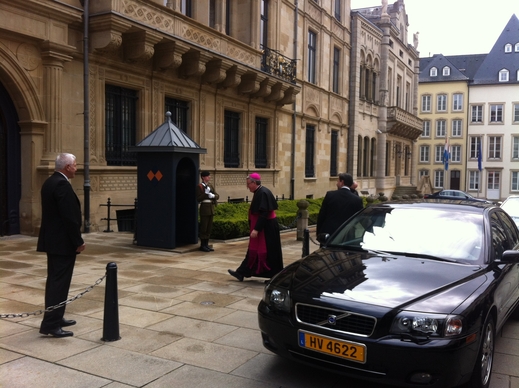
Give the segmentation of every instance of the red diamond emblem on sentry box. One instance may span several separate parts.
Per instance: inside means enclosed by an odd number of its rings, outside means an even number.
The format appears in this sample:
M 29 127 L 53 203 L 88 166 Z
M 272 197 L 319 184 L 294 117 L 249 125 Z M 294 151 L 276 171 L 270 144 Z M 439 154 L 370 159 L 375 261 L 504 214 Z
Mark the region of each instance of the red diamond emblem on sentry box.
M 160 171 L 160 170 L 155 173 L 152 173 L 154 172 L 150 170 L 147 175 L 148 178 L 151 182 L 155 177 L 159 182 L 162 179 L 163 175 Z

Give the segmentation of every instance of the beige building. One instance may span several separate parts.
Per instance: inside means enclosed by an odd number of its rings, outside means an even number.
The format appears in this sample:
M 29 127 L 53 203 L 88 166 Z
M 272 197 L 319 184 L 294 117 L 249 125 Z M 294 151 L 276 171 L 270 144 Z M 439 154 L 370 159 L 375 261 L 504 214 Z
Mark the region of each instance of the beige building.
M 443 189 L 465 190 L 467 154 L 467 117 L 469 97 L 469 80 L 475 63 L 481 63 L 481 56 L 473 55 L 469 58 L 451 57 L 445 57 L 441 55 L 421 59 L 422 66 L 421 70 L 419 91 L 420 107 L 419 114 L 423 121 L 423 130 L 418 142 L 417 177 L 419 181 L 424 177 L 429 177 L 433 192 Z M 449 156 L 447 163 L 444 157 L 444 152 L 447 144 Z
M 350 0 L 213 0 L 201 1 L 179 0 L 60 0 L 0 1 L 0 115 L 1 119 L 0 234 L 37 234 L 41 217 L 39 190 L 44 180 L 52 173 L 57 152 L 72 152 L 78 157 L 79 170 L 72 183 L 86 211 L 85 230 L 104 230 L 107 198 L 114 204 L 133 204 L 137 192 L 136 157 L 131 148 L 165 121 L 165 113 L 169 110 L 176 125 L 208 152 L 200 156 L 200 168 L 209 170 L 221 199 L 250 196 L 244 184 L 247 174 L 257 170 L 275 195 L 295 198 L 320 197 L 335 186 L 338 173 L 346 170 L 359 176 L 362 189 L 372 194 L 385 190 L 387 196 L 398 185 L 411 184 L 412 141 L 417 137 L 416 99 L 418 59 L 416 49 L 407 43 L 407 17 L 402 0 L 390 6 L 374 7 L 387 10 L 376 20 L 360 12 L 355 28 L 350 23 Z M 361 91 L 372 88 L 372 98 L 362 97 Z M 355 59 L 354 72 L 350 71 L 352 51 Z M 350 108 L 350 90 L 356 95 Z M 88 57 L 84 57 L 84 45 L 88 43 Z M 82 21 L 89 19 L 87 30 Z M 362 143 L 362 154 L 356 151 Z

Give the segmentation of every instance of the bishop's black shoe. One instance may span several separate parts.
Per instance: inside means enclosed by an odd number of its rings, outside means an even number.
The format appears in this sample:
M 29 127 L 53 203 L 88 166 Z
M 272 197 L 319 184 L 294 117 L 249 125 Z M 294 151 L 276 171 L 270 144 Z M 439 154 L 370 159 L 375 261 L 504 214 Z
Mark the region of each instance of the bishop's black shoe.
M 244 278 L 244 276 L 238 272 L 230 269 L 228 269 L 228 273 L 232 276 L 236 278 L 238 281 L 242 282 Z

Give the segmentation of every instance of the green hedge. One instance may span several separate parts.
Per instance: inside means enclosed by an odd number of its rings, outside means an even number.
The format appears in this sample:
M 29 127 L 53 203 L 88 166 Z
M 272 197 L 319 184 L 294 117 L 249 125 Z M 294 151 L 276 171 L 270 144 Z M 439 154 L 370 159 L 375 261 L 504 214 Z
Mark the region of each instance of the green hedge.
M 249 236 L 248 213 L 250 203 L 220 203 L 216 208 L 211 236 L 214 239 L 229 239 Z M 298 210 L 297 203 L 300 200 L 280 200 L 278 203 L 278 209 L 276 213 L 280 226 L 295 228 Z M 315 224 L 323 198 L 319 199 L 307 199 L 309 206 L 307 209 L 309 212 L 309 224 Z
M 241 203 L 220 203 L 216 208 L 211 236 L 212 239 L 216 239 L 223 240 L 249 236 L 248 213 L 250 203 L 243 202 Z M 298 210 L 297 203 L 301 200 L 280 200 L 278 203 L 278 209 L 276 213 L 281 228 L 286 227 L 295 228 Z M 324 198 L 317 199 L 305 199 L 309 204 L 308 210 L 309 214 L 309 225 L 315 225 L 322 202 Z M 367 204 L 366 197 L 361 197 L 363 200 L 364 208 Z M 375 199 L 374 203 L 379 202 Z

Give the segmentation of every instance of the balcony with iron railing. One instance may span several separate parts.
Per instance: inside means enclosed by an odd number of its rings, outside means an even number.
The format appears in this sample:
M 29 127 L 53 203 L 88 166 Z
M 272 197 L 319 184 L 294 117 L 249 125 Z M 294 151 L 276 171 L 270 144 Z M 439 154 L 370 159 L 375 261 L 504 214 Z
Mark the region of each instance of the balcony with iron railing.
M 294 84 L 296 83 L 297 66 L 297 62 L 295 59 L 291 59 L 283 55 L 279 51 L 269 48 L 265 47 L 262 52 L 263 52 L 261 63 L 261 70 L 267 73 L 275 76 Z

